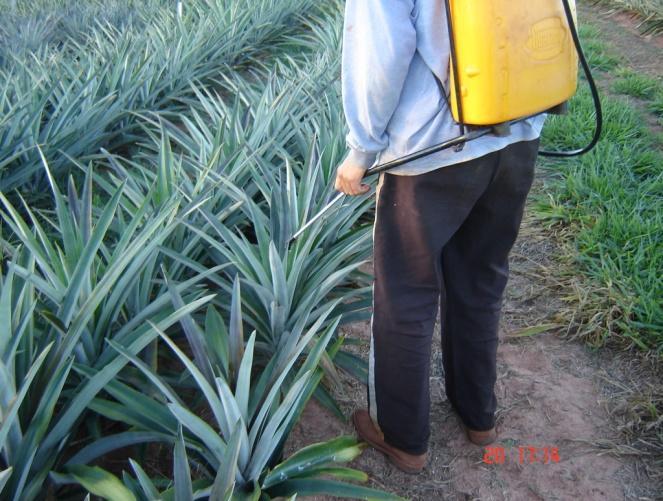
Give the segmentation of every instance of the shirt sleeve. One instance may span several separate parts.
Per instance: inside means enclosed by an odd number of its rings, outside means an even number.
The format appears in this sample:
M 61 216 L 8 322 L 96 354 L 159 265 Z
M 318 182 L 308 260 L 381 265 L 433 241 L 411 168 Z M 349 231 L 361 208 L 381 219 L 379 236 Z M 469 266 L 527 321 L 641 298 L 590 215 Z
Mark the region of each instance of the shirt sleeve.
M 415 0 L 346 0 L 344 23 L 342 58 L 342 99 L 348 130 L 346 141 L 350 151 L 349 155 L 361 166 L 368 168 L 373 164 L 378 154 L 388 146 L 387 126 L 398 104 L 401 93 L 416 47 L 416 31 L 412 17 Z

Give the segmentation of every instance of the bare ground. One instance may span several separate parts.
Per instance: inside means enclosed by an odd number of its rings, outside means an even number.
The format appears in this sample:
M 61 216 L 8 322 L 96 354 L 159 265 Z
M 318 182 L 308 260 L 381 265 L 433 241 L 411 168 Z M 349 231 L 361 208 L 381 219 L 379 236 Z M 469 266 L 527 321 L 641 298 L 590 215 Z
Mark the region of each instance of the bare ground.
M 583 305 L 574 281 L 558 258 L 563 253 L 553 232 L 543 229 L 532 217 L 528 206 L 518 240 L 511 255 L 511 274 L 504 301 L 498 356 L 498 442 L 493 445 L 505 448 L 504 464 L 489 464 L 484 461 L 485 448 L 473 445 L 464 436 L 458 419 L 451 409 L 444 394 L 439 325 L 434 334 L 431 373 L 431 435 L 428 464 L 420 475 L 407 475 L 390 464 L 381 453 L 369 447 L 349 465 L 369 473 L 369 486 L 395 493 L 412 500 L 581 500 L 663 499 L 657 479 L 662 472 L 654 470 L 624 439 L 623 428 L 629 425 L 619 418 L 616 408 L 628 401 L 629 387 L 648 383 L 636 377 L 645 362 L 611 347 L 597 351 L 567 335 L 574 320 L 572 302 L 577 310 Z M 662 39 L 648 40 L 639 36 L 633 20 L 627 16 L 584 4 L 579 11 L 604 30 L 616 24 L 622 27 L 611 40 L 622 53 L 633 54 L 631 67 L 660 75 Z M 340 422 L 312 399 L 286 444 L 285 456 L 308 444 L 355 432 L 350 422 Z M 335 390 L 335 395 L 347 417 L 356 407 L 366 407 L 366 387 L 351 377 L 341 373 L 346 385 Z M 368 351 L 369 325 L 364 321 L 343 330 L 347 336 L 363 340 L 363 346 L 350 348 L 366 358 Z M 539 462 L 531 462 L 527 454 L 520 460 L 519 449 L 528 446 L 539 448 Z M 543 447 L 557 447 L 560 462 L 543 460 Z M 542 174 L 540 170 L 533 191 L 542 190 Z
M 556 310 L 566 308 L 554 294 L 555 286 L 552 274 L 555 246 L 547 236 L 539 233 L 533 221 L 528 216 L 522 227 L 519 239 L 512 253 L 511 276 L 505 299 L 501 329 L 501 342 L 498 353 L 498 443 L 493 445 L 504 447 L 506 458 L 503 464 L 488 464 L 483 461 L 486 449 L 472 444 L 464 436 L 458 419 L 451 409 L 444 393 L 440 346 L 439 323 L 434 334 L 431 373 L 431 435 L 428 464 L 423 473 L 415 476 L 402 473 L 390 464 L 381 453 L 369 448 L 349 465 L 370 473 L 370 486 L 384 489 L 412 500 L 437 499 L 529 500 L 596 499 L 623 499 L 625 485 L 636 485 L 636 469 L 626 462 L 603 454 L 592 445 L 602 440 L 614 442 L 619 438 L 601 401 L 601 382 L 598 376 L 601 366 L 601 356 L 580 343 L 564 341 L 552 331 L 522 337 L 517 335 L 532 326 L 554 327 L 558 320 Z M 351 423 L 341 423 L 313 400 L 307 407 L 286 446 L 286 455 L 307 444 L 354 432 Z M 346 417 L 357 407 L 366 407 L 366 387 L 347 375 L 344 395 L 337 393 Z M 345 330 L 345 334 L 362 340 L 365 344 L 359 352 L 366 358 L 370 327 L 365 321 Z M 521 465 L 519 449 L 528 446 L 539 448 L 539 462 L 530 462 L 526 453 Z M 543 447 L 558 447 L 560 461 L 543 464 Z

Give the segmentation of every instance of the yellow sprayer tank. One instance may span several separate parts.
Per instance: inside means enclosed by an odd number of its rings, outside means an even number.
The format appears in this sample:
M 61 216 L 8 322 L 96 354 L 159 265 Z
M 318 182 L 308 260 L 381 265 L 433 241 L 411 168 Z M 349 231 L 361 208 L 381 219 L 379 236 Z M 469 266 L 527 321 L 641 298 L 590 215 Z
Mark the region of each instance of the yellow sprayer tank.
M 492 125 L 542 112 L 566 101 L 575 93 L 577 84 L 578 58 L 561 0 L 449 0 L 461 90 L 463 123 L 475 125 Z M 450 66 L 450 101 L 454 118 L 459 121 L 456 99 L 456 86 Z M 575 19 L 577 19 L 575 0 L 568 0 Z

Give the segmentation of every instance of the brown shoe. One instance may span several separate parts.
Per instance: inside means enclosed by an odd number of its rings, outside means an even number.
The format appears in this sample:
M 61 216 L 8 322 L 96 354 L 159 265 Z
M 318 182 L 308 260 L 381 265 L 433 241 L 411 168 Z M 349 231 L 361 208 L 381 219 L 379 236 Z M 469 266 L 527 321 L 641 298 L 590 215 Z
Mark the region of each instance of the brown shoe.
M 472 430 L 463 425 L 465 429 L 468 439 L 473 443 L 477 445 L 483 446 L 488 445 L 494 442 L 497 438 L 497 433 L 495 427 L 485 431 Z
M 452 409 L 457 415 L 462 426 L 466 433 L 468 439 L 473 443 L 477 445 L 483 446 L 488 445 L 494 442 L 497 438 L 497 433 L 495 427 L 485 431 L 481 431 L 473 430 L 467 427 L 464 423 L 457 408 L 453 403 L 454 402 L 449 401 Z
M 385 442 L 383 433 L 376 428 L 367 410 L 363 409 L 358 409 L 353 413 L 352 418 L 354 425 L 359 437 L 376 449 L 384 453 L 390 461 L 399 469 L 407 473 L 419 473 L 426 464 L 427 452 L 420 455 L 413 455 L 389 445 Z

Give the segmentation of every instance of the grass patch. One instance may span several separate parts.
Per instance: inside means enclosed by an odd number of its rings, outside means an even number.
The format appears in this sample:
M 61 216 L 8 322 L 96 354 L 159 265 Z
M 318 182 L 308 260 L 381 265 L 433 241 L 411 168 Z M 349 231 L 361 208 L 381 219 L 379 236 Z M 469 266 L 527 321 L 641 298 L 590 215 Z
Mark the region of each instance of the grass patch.
M 612 45 L 604 40 L 600 36 L 600 30 L 595 26 L 591 24 L 587 24 L 584 19 L 578 29 L 578 33 L 581 39 L 583 50 L 591 67 L 596 70 L 609 71 L 617 67 L 623 62 L 623 58 L 617 53 Z
M 617 72 L 619 79 L 614 82 L 612 86 L 613 93 L 628 95 L 641 99 L 648 100 L 652 100 L 657 93 L 660 93 L 663 88 L 661 84 L 661 80 L 647 75 L 641 74 L 626 68 L 624 68 Z
M 596 295 L 584 312 L 588 317 L 605 319 L 598 324 L 591 324 L 585 333 L 598 346 L 615 334 L 644 350 L 663 351 L 663 308 L 660 302 L 663 292 L 663 196 L 662 155 L 655 136 L 645 127 L 643 118 L 625 99 L 603 95 L 605 126 L 601 142 L 591 153 L 573 160 L 546 163 L 543 167 L 556 172 L 545 193 L 537 198 L 535 212 L 541 219 L 571 227 L 574 238 L 573 245 L 574 259 L 579 269 L 598 285 Z M 543 134 L 545 149 L 570 149 L 586 142 L 591 133 L 593 121 L 593 107 L 589 90 L 583 86 L 571 103 L 571 113 L 567 116 L 550 118 Z M 605 316 L 606 307 L 612 312 Z
M 571 230 L 573 259 L 579 270 L 589 278 L 589 299 L 583 310 L 587 320 L 583 333 L 593 344 L 599 345 L 616 336 L 646 351 L 662 352 L 663 348 L 663 306 L 659 300 L 663 295 L 663 198 L 663 156 L 660 137 L 647 128 L 645 118 L 627 99 L 602 93 L 604 125 L 601 141 L 593 151 L 579 158 L 562 161 L 544 161 L 544 168 L 553 172 L 545 193 L 537 199 L 535 211 L 538 217 L 551 223 L 567 226 Z M 591 23 L 581 27 L 584 48 L 592 69 L 612 72 L 618 78 L 611 86 L 612 92 L 650 100 L 649 109 L 661 119 L 663 112 L 663 94 L 661 81 L 619 66 L 625 61 L 610 44 L 601 39 L 601 31 Z M 550 116 L 542 135 L 545 150 L 564 150 L 575 149 L 589 141 L 593 132 L 595 112 L 588 86 L 581 84 L 578 93 L 571 101 L 569 114 L 565 116 Z
M 650 111 L 656 115 L 658 119 L 659 124 L 663 126 L 663 88 L 659 88 L 648 107 L 649 107 Z

